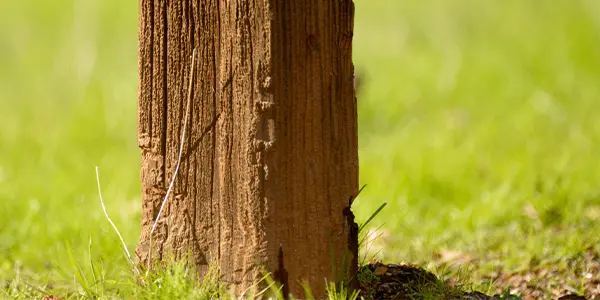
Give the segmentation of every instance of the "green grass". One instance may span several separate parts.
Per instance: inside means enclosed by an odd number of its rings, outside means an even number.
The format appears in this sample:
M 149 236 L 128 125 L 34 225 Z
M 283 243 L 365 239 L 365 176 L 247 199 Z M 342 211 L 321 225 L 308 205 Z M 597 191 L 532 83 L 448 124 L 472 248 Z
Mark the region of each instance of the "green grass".
M 561 257 L 598 241 L 600 160 L 596 159 L 600 134 L 600 120 L 593 113 L 600 108 L 600 86 L 596 83 L 600 77 L 600 58 L 593 49 L 600 40 L 599 9 L 595 1 L 559 1 L 543 4 L 537 1 L 507 1 L 494 5 L 485 1 L 466 1 L 453 2 L 439 1 L 390 1 L 385 11 L 379 6 L 357 4 L 355 51 L 358 68 L 367 70 L 369 79 L 359 97 L 361 181 L 369 184 L 357 202 L 360 215 L 383 200 L 390 203 L 377 220 L 386 222 L 385 228 L 393 233 L 385 257 L 422 261 L 429 259 L 425 253 L 445 247 L 476 251 L 482 254 L 497 252 L 504 256 L 503 263 L 516 266 L 535 255 L 548 258 Z M 528 206 L 537 216 L 522 213 Z
M 507 272 L 517 272 L 534 263 L 568 269 L 565 258 L 577 260 L 589 246 L 599 250 L 600 216 L 600 117 L 600 54 L 600 5 L 594 0 L 553 1 L 509 0 L 498 2 L 475 0 L 381 0 L 374 4 L 365 0 L 357 0 L 354 54 L 356 68 L 366 76 L 359 95 L 360 181 L 368 185 L 356 202 L 357 218 L 364 221 L 385 201 L 388 205 L 370 224 L 383 234 L 371 248 L 387 261 L 407 261 L 437 267 L 443 254 L 452 250 L 472 258 L 472 280 L 477 286 L 482 276 L 500 267 Z M 120 249 L 120 243 L 103 215 L 96 191 L 94 165 L 100 166 L 104 196 L 109 212 L 132 250 L 138 238 L 140 219 L 139 153 L 136 140 L 137 42 L 137 3 L 115 1 L 37 1 L 0 1 L 0 183 L 0 283 L 6 283 L 6 295 L 41 295 L 39 289 L 77 296 L 84 291 L 74 272 L 79 263 L 91 282 L 90 260 L 96 264 L 97 276 L 107 279 L 104 295 L 118 297 L 118 291 L 131 290 L 130 271 Z
M 357 201 L 358 217 L 364 218 L 370 209 L 385 200 L 389 204 L 373 223 L 384 222 L 381 255 L 385 260 L 402 260 L 426 264 L 444 249 L 460 251 L 478 258 L 475 274 L 488 272 L 499 267 L 512 271 L 527 267 L 532 259 L 550 263 L 578 255 L 590 246 L 599 247 L 600 217 L 600 162 L 597 158 L 600 139 L 600 119 L 594 113 L 600 109 L 600 57 L 594 49 L 600 41 L 600 8 L 596 1 L 533 1 L 513 0 L 494 3 L 490 1 L 388 1 L 386 7 L 359 2 L 356 9 L 355 58 L 359 70 L 365 70 L 369 78 L 359 96 L 361 182 L 370 184 Z

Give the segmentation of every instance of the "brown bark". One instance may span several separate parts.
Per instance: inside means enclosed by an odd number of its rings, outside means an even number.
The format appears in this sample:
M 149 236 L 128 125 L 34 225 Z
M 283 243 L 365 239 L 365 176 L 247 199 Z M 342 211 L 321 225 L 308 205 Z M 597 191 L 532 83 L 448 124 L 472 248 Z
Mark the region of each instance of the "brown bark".
M 338 281 L 343 262 L 353 272 L 356 268 L 355 228 L 347 209 L 349 197 L 356 193 L 358 184 L 357 115 L 353 84 L 352 41 L 354 8 L 352 0 L 239 0 L 235 1 L 215 0 L 140 0 L 139 37 L 139 56 L 138 135 L 142 159 L 142 234 L 136 253 L 139 262 L 145 263 L 149 257 L 161 259 L 168 251 L 180 256 L 190 251 L 200 273 L 207 270 L 209 262 L 219 264 L 224 281 L 241 291 L 261 277 L 260 266 L 264 266 L 293 294 L 302 295 L 299 281 L 307 279 L 315 295 L 323 294 L 325 278 Z M 174 188 L 153 235 L 150 252 L 150 231 L 175 168 L 186 105 L 187 88 L 190 76 L 190 58 L 194 47 L 197 53 L 189 119 L 181 165 Z

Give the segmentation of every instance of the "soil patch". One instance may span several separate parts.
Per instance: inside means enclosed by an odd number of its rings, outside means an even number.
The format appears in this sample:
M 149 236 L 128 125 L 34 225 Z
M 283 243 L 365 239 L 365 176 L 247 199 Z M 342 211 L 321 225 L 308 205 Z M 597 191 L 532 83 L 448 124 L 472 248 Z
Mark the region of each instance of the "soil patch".
M 539 298 L 534 295 L 519 295 L 519 296 L 504 294 L 487 295 L 480 292 L 467 290 L 468 287 L 462 286 L 458 284 L 451 284 L 440 279 L 432 273 L 416 265 L 402 264 L 385 264 L 377 262 L 363 266 L 359 271 L 358 279 L 360 284 L 360 296 L 364 299 L 374 300 L 379 299 L 395 299 L 399 300 L 408 299 L 454 299 L 477 300 L 524 299 L 545 299 L 541 294 Z M 570 293 L 565 293 L 557 299 L 586 299 L 585 297 Z

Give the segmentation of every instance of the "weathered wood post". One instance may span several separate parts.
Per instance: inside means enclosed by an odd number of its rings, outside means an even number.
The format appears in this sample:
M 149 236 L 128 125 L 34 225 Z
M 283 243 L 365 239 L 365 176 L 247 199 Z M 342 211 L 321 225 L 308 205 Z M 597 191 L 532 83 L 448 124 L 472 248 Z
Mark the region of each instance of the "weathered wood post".
M 180 255 L 190 251 L 200 272 L 206 272 L 209 263 L 218 263 L 224 280 L 241 291 L 261 277 L 261 265 L 285 286 L 285 290 L 301 296 L 300 281 L 307 280 L 316 296 L 324 293 L 324 280 L 340 280 L 342 265 L 349 266 L 346 277 L 356 270 L 357 244 L 352 216 L 348 214 L 349 198 L 358 192 L 357 111 L 353 85 L 352 43 L 354 7 L 352 0 L 248 0 L 228 1 L 198 0 L 140 0 L 139 45 L 138 135 L 142 161 L 142 234 L 136 252 L 139 263 L 163 258 L 166 253 Z M 180 169 L 173 189 L 150 242 L 150 231 L 172 176 L 177 160 L 189 82 L 192 50 L 197 51 L 189 114 Z

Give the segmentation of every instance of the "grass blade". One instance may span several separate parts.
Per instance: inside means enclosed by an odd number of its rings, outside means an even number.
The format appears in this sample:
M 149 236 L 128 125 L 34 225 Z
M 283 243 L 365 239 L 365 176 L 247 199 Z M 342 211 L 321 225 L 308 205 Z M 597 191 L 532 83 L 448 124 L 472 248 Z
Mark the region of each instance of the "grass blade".
M 388 203 L 383 203 L 367 220 L 367 221 L 360 226 L 358 232 L 359 230 L 359 234 L 377 215 L 383 210 L 383 209 L 387 204 Z

